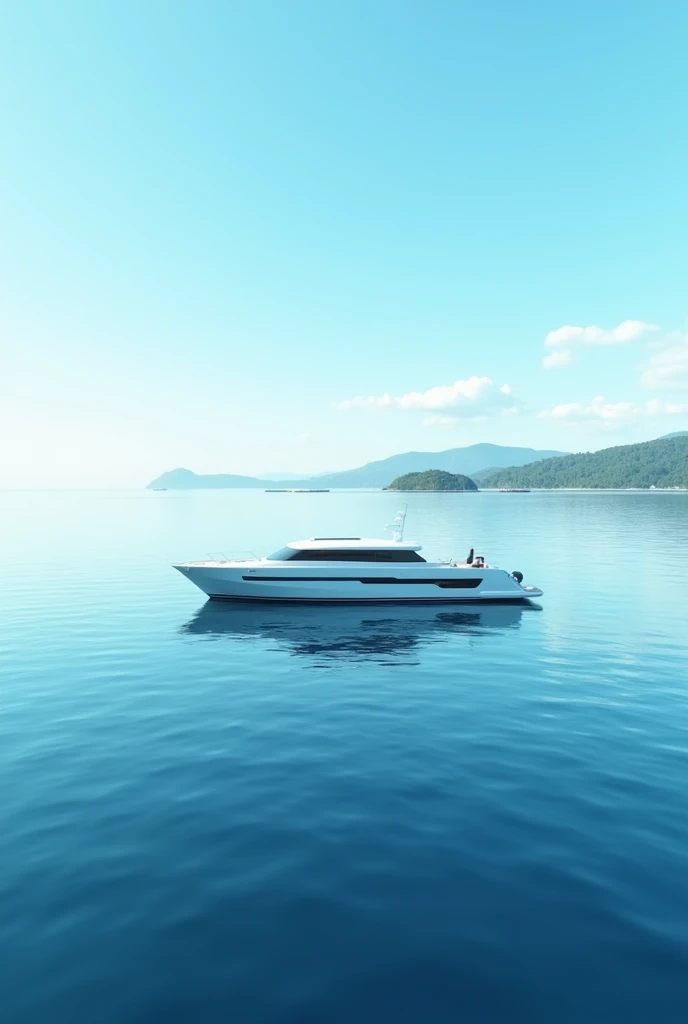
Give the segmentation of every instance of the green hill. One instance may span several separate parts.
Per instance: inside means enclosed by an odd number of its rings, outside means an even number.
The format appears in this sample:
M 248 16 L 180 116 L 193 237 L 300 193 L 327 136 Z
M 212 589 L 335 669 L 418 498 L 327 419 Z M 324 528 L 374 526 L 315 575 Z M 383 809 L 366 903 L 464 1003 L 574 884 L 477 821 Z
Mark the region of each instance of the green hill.
M 491 488 L 502 487 L 553 488 L 645 488 L 688 487 L 688 435 L 678 435 L 653 441 L 549 459 L 500 471 L 482 480 L 482 486 Z
M 507 467 L 497 466 L 490 467 L 491 468 L 477 472 L 471 474 L 471 478 L 479 485 L 487 478 L 504 471 Z
M 427 470 L 429 471 L 408 473 L 398 477 L 389 485 L 388 490 L 409 491 L 477 491 L 478 487 L 473 480 L 463 474 L 453 474 L 440 470 Z

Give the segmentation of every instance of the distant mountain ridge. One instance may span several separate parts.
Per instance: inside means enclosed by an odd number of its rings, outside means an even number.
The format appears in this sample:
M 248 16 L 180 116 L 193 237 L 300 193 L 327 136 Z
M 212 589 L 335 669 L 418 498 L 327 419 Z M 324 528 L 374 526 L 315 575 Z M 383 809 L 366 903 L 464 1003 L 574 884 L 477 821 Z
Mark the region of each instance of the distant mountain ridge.
M 657 440 L 631 445 L 613 447 L 594 452 L 562 456 L 502 470 L 481 480 L 481 487 L 574 488 L 645 488 L 688 487 L 688 432 L 680 432 Z
M 290 476 L 280 481 L 272 479 L 271 483 L 283 483 L 290 488 L 295 486 L 327 488 L 383 488 L 396 478 L 410 472 L 422 472 L 433 469 L 472 477 L 498 466 L 520 466 L 539 459 L 545 459 L 565 454 L 557 451 L 504 446 L 484 443 L 437 452 L 407 452 L 369 463 L 356 469 L 328 474 L 320 474 L 298 480 Z M 187 469 L 179 468 L 161 475 L 146 486 L 150 489 L 158 488 L 177 489 L 250 488 L 265 488 L 266 480 L 257 477 L 229 474 L 196 474 Z
M 177 469 L 164 473 L 147 485 L 147 489 L 165 488 L 170 489 L 208 489 L 231 488 L 248 488 L 265 487 L 268 482 L 254 477 L 228 474 L 221 474 L 201 475 L 184 468 Z

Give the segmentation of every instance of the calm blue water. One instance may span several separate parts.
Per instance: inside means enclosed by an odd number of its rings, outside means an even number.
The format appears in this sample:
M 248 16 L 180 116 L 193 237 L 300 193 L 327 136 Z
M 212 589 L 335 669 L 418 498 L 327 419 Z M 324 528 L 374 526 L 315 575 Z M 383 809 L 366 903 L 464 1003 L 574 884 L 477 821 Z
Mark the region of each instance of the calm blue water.
M 483 1022 L 686 1022 L 688 995 L 688 494 L 411 495 L 406 536 L 424 541 L 428 555 L 464 555 L 471 546 L 545 590 L 541 609 L 235 607 L 210 604 L 168 563 L 241 548 L 263 553 L 299 536 L 382 532 L 399 500 L 382 493 L 286 495 L 226 491 L 206 493 L 3 493 L 0 499 L 0 1015 L 8 1024 L 82 1022 Z

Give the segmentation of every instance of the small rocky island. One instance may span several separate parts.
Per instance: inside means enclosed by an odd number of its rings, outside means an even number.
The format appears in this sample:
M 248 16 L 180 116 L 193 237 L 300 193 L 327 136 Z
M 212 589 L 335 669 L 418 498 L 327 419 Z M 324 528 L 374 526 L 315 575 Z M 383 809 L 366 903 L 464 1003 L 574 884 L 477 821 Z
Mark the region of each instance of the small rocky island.
M 463 474 L 452 474 L 448 472 L 439 470 L 430 470 L 423 472 L 412 472 L 398 477 L 384 490 L 404 491 L 477 491 L 478 487 L 473 480 Z

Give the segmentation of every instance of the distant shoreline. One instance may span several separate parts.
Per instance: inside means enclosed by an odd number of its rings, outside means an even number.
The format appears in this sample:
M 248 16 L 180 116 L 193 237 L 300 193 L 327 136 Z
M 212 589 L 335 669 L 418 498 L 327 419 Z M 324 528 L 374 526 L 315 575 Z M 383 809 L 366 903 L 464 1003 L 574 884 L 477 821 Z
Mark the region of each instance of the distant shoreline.
M 479 493 L 479 489 L 473 490 L 465 488 L 433 488 L 429 489 L 413 488 L 406 489 L 402 488 L 382 488 L 383 492 L 404 494 L 415 493 Z
M 240 487 L 204 487 L 194 488 L 185 487 L 181 488 L 152 489 L 142 488 L 149 493 L 158 493 L 164 489 L 167 494 L 202 493 L 214 493 L 220 491 L 228 491 L 246 493 L 360 493 L 409 494 L 463 494 L 467 493 L 488 494 L 509 493 L 504 488 L 490 487 L 483 487 L 474 491 L 463 489 L 396 489 L 372 487 L 347 487 L 307 490 L 293 489 L 260 489 Z M 671 486 L 666 488 L 658 487 L 599 488 L 567 487 L 532 487 L 525 489 L 516 489 L 510 493 L 668 493 L 688 493 L 688 487 Z M 87 490 L 95 491 L 104 490 L 140 490 L 136 488 L 92 488 Z M 50 490 L 76 491 L 85 489 L 56 488 Z

